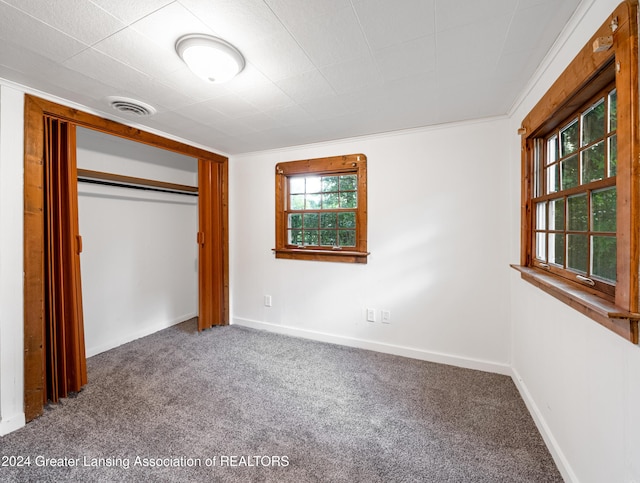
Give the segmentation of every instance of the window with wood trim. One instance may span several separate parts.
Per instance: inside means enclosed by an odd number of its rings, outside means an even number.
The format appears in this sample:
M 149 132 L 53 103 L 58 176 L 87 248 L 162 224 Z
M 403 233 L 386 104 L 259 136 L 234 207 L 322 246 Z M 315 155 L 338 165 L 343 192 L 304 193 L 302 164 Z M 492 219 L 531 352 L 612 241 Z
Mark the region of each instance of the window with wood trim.
M 367 263 L 367 226 L 366 157 L 362 154 L 349 155 L 279 163 L 276 167 L 276 247 L 274 251 L 277 258 L 281 258 L 358 263 Z
M 616 278 L 616 151 L 616 88 L 611 84 L 560 124 L 549 132 L 536 138 L 533 144 L 533 196 L 531 201 L 535 212 L 533 235 L 533 245 L 534 265 L 564 277 L 590 286 L 612 301 L 615 294 Z
M 639 153 L 638 108 L 638 87 L 637 2 L 628 0 L 618 6 L 538 103 L 522 122 L 522 205 L 521 264 L 516 266 L 523 278 L 596 321 L 633 342 L 638 344 L 640 245 L 640 173 L 636 165 Z

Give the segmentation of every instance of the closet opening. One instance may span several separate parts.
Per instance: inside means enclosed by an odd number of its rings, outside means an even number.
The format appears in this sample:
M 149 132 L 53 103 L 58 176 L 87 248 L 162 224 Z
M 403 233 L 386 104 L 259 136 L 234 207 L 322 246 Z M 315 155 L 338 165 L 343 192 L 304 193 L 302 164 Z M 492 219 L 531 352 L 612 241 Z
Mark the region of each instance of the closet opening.
M 25 416 L 28 421 L 40 415 L 46 402 L 80 389 L 86 382 L 86 362 L 80 254 L 82 250 L 82 223 L 78 223 L 78 197 L 82 211 L 94 209 L 107 198 L 119 200 L 137 208 L 162 203 L 164 208 L 170 206 L 175 220 L 189 211 L 192 225 L 166 227 L 165 233 L 155 234 L 156 238 L 171 238 L 171 228 L 186 248 L 185 236 L 193 239 L 191 270 L 195 271 L 197 258 L 197 310 L 199 330 L 229 323 L 228 263 L 227 158 L 213 153 L 28 95 L 25 99 L 25 203 L 24 208 L 25 330 Z M 81 146 L 88 138 L 100 139 L 99 144 L 108 139 L 137 148 L 142 152 L 159 148 L 168 154 L 163 170 L 178 169 L 165 179 L 150 179 L 128 166 L 120 173 L 97 169 L 102 163 L 90 160 L 80 145 L 81 160 L 78 165 L 78 132 Z M 120 260 L 121 267 L 144 272 L 145 267 L 135 266 L 135 260 L 140 261 L 143 249 L 137 246 L 138 252 L 126 260 Z M 93 240 L 100 240 L 101 223 L 89 216 L 87 225 L 92 231 Z M 186 178 L 178 176 L 180 159 L 191 159 L 191 171 Z M 146 239 L 144 227 L 137 231 L 142 245 L 153 243 L 153 233 Z M 154 300 L 147 300 L 145 306 L 154 308 Z M 94 343 L 93 352 L 102 352 Z M 192 288 L 196 290 L 196 280 L 193 276 Z M 117 221 L 118 215 L 111 214 L 112 221 Z M 119 257 L 116 250 L 112 255 L 117 261 Z M 154 217 L 163 218 L 156 209 Z

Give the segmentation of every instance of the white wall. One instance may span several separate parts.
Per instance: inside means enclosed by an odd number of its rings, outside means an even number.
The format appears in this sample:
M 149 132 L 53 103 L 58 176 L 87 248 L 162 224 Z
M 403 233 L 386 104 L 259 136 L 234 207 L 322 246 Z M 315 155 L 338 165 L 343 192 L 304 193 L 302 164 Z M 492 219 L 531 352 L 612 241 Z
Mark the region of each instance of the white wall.
M 123 175 L 192 186 L 197 186 L 198 182 L 197 172 L 198 168 L 197 159 L 155 147 L 113 136 L 89 129 L 77 127 L 77 136 L 78 168 L 115 173 Z
M 513 271 L 511 277 L 512 361 L 514 376 L 567 481 L 594 482 L 640 482 L 640 348 L 618 336 L 520 279 L 519 274 Z M 516 133 L 521 121 L 596 30 L 617 6 L 619 0 L 585 1 L 550 56 L 537 82 L 532 85 L 511 118 L 508 134 L 511 153 L 510 190 L 511 222 L 510 239 L 511 262 L 519 263 L 520 141 Z
M 94 355 L 197 315 L 197 197 L 79 183 L 79 221 L 83 244 L 81 259 L 86 356 Z M 193 186 L 197 185 L 197 160 L 192 158 L 78 127 L 77 140 L 77 167 Z
M 23 380 L 23 212 L 23 117 L 24 96 L 22 92 L 0 85 L 0 436 L 24 425 L 23 395 L 24 391 Z
M 620 0 L 585 0 L 535 81 L 527 90 L 511 119 L 469 123 L 394 136 L 384 136 L 234 157 L 230 160 L 231 288 L 233 322 L 242 324 L 500 372 L 511 362 L 515 379 L 567 480 L 590 482 L 610 481 L 639 482 L 640 474 L 640 349 L 521 280 L 506 264 L 519 261 L 520 151 L 516 130 L 520 122 Z M 270 250 L 274 244 L 273 168 L 278 161 L 362 152 L 369 157 L 369 247 L 372 253 L 367 265 L 275 260 Z M 0 435 L 20 425 L 22 406 L 22 93 L 3 86 L 0 94 Z M 365 322 L 364 307 L 392 310 L 392 325 Z M 263 307 L 264 294 L 273 295 L 273 308 Z
M 293 149 L 234 156 L 230 158 L 230 232 L 233 323 L 426 359 L 499 372 L 508 372 L 509 355 L 508 290 L 508 224 L 506 120 L 498 119 L 336 142 Z M 368 248 L 371 253 L 367 265 L 275 259 L 271 250 L 275 244 L 274 215 L 274 167 L 277 162 L 363 152 L 368 158 Z M 377 308 L 377 323 L 366 322 L 366 307 Z M 391 325 L 379 323 L 382 309 L 391 311 Z M 263 295 L 273 296 L 273 307 L 264 307 Z

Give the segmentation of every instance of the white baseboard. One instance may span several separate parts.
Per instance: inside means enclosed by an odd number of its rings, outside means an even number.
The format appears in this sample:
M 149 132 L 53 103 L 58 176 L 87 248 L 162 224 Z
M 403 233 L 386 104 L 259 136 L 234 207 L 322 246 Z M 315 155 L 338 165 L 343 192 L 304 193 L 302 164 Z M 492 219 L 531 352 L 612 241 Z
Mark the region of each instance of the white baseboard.
M 579 481 L 577 477 L 559 445 L 546 421 L 530 393 L 526 385 L 515 368 L 512 368 L 512 378 L 523 400 L 537 427 L 563 478 L 567 482 L 573 482 L 578 483 Z
M 20 413 L 11 417 L 0 420 L 0 436 L 3 436 L 12 432 L 25 426 L 26 422 L 24 413 Z
M 127 334 L 124 336 L 93 347 L 86 347 L 85 351 L 87 359 L 88 358 L 140 338 L 145 337 L 159 331 L 178 324 L 197 316 L 197 313 L 190 313 L 171 320 L 165 321 L 146 327 L 139 331 Z
M 426 361 L 451 365 L 471 369 L 472 369 L 512 376 L 510 365 L 442 353 L 360 339 L 287 326 L 268 323 L 244 318 L 234 317 L 231 324 L 267 331 L 324 342 L 332 343 L 351 347 L 364 349 Z

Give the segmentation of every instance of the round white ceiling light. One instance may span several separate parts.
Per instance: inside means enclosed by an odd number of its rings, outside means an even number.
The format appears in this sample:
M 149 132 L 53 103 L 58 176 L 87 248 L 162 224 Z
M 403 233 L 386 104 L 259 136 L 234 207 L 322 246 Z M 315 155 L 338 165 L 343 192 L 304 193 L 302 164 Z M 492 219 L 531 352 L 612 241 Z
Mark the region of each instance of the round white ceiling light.
M 222 83 L 230 80 L 243 70 L 245 66 L 245 60 L 241 53 L 231 44 L 222 39 L 213 36 L 202 34 L 189 34 L 181 37 L 177 40 L 175 48 L 179 56 L 198 77 L 213 83 Z

